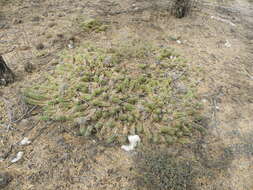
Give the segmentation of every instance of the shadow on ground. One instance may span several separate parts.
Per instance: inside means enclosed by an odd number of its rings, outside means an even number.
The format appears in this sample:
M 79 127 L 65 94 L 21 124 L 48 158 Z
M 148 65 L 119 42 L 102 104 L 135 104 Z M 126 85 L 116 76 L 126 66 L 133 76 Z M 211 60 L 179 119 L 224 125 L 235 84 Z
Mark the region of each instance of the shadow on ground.
M 205 140 L 197 140 L 194 144 L 188 145 L 177 149 L 169 148 L 154 149 L 154 148 L 149 149 L 145 148 L 138 153 L 135 158 L 135 189 L 144 189 L 161 190 L 171 189 L 180 190 L 189 190 L 206 189 L 208 184 L 213 184 L 220 175 L 220 174 L 228 176 L 227 169 L 231 166 L 234 156 L 232 149 L 223 147 L 215 147 L 212 145 L 208 145 Z M 219 152 L 212 152 L 219 150 Z

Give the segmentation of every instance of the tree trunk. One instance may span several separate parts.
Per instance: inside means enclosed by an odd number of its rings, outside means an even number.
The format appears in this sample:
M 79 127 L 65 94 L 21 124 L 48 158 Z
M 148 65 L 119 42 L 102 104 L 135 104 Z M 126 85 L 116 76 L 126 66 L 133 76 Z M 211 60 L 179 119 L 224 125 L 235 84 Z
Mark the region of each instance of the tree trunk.
M 188 13 L 189 13 L 192 6 L 192 4 L 193 0 L 173 0 L 172 8 L 171 9 L 172 15 L 173 15 L 177 18 L 182 18 L 188 15 Z
M 6 85 L 10 83 L 14 82 L 14 78 L 15 76 L 13 72 L 11 70 L 6 64 L 4 60 L 3 56 L 0 56 L 0 85 Z

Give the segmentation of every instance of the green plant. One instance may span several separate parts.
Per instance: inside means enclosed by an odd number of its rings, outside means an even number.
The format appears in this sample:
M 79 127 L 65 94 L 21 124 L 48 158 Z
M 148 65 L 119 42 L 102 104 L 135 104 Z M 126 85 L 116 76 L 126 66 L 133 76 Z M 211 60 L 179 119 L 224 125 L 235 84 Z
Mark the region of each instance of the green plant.
M 86 132 L 86 128 L 80 128 L 82 135 L 86 136 L 95 135 L 99 138 L 104 139 L 112 139 L 116 138 L 120 141 L 130 134 L 136 133 L 142 137 L 144 143 L 165 143 L 170 144 L 176 142 L 184 142 L 179 140 L 191 136 L 195 129 L 199 130 L 201 114 L 201 107 L 198 102 L 194 84 L 190 82 L 191 80 L 189 72 L 192 72 L 180 56 L 170 49 L 165 47 L 161 48 L 154 45 L 146 45 L 146 42 L 135 41 L 125 45 L 119 44 L 115 47 L 109 49 L 93 46 L 88 43 L 75 50 L 76 63 L 72 63 L 73 57 L 68 55 L 68 52 L 64 51 L 61 56 L 65 63 L 56 66 L 54 74 L 42 76 L 41 82 L 23 90 L 23 94 L 28 104 L 41 106 L 43 111 L 43 120 L 47 120 L 64 122 L 66 121 L 71 122 L 79 117 L 88 117 L 90 124 L 93 128 Z M 176 80 L 184 84 L 188 91 L 182 94 L 178 93 L 172 78 L 167 76 L 167 73 L 178 73 L 182 72 L 181 77 Z M 62 84 L 67 84 L 63 94 L 61 92 Z M 145 61 L 147 62 L 143 65 L 139 64 Z M 93 23 L 88 28 L 97 24 Z M 171 60 L 171 55 L 175 58 Z M 161 64 L 156 64 L 158 60 Z M 128 64 L 126 69 L 125 63 Z
M 106 31 L 108 27 L 108 26 L 103 24 L 101 21 L 94 19 L 90 19 L 86 20 L 80 23 L 80 27 L 84 30 L 82 31 L 89 32 L 94 32 L 92 31 L 99 32 Z

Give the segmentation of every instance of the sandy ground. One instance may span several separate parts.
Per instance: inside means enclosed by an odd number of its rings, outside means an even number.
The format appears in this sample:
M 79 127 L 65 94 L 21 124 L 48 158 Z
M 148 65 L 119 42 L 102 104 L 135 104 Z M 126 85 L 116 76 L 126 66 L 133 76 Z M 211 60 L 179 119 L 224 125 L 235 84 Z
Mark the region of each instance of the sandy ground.
M 9 66 L 15 71 L 18 80 L 7 87 L 0 87 L 1 100 L 0 105 L 0 169 L 1 173 L 6 172 L 11 176 L 8 185 L 4 185 L 2 189 L 87 189 L 91 190 L 108 189 L 130 190 L 135 189 L 166 189 L 159 186 L 143 183 L 144 170 L 151 172 L 143 162 L 146 156 L 151 157 L 166 152 L 174 159 L 183 159 L 192 164 L 192 171 L 196 171 L 191 180 L 191 185 L 173 189 L 228 190 L 253 190 L 253 141 L 253 61 L 253 4 L 242 0 L 238 0 L 220 3 L 210 2 L 200 2 L 188 18 L 176 19 L 170 16 L 166 9 L 168 3 L 164 0 L 152 1 L 128 0 L 124 1 L 116 0 L 75 1 L 57 0 L 34 1 L 28 0 L 3 4 L 0 13 L 0 52 L 5 56 Z M 138 152 L 127 153 L 121 150 L 119 146 L 107 146 L 99 141 L 77 137 L 73 131 L 73 127 L 63 123 L 46 123 L 39 121 L 36 111 L 27 118 L 12 124 L 12 128 L 7 128 L 9 110 L 15 111 L 14 120 L 22 118 L 22 112 L 19 98 L 19 89 L 28 84 L 37 80 L 42 72 L 50 72 L 58 60 L 57 53 L 67 46 L 74 36 L 76 46 L 86 39 L 108 42 L 129 40 L 133 36 L 148 40 L 152 40 L 161 45 L 169 44 L 188 59 L 192 64 L 200 69 L 199 76 L 195 76 L 199 81 L 199 91 L 204 107 L 204 113 L 208 119 L 204 125 L 206 129 L 206 135 L 194 137 L 192 143 L 185 145 L 175 145 L 167 147 L 152 148 L 153 154 Z M 100 17 L 112 26 L 109 31 L 98 34 L 83 35 L 75 25 L 76 18 L 87 17 Z M 13 165 L 9 162 L 20 151 L 24 152 L 23 159 Z M 29 146 L 19 146 L 18 142 L 25 137 L 33 140 Z M 26 73 L 24 67 L 28 62 L 34 65 L 33 73 Z M 170 40 L 169 36 L 180 37 L 181 44 Z M 43 43 L 44 47 L 41 51 L 38 47 L 38 43 Z M 158 175 L 153 181 L 160 183 Z

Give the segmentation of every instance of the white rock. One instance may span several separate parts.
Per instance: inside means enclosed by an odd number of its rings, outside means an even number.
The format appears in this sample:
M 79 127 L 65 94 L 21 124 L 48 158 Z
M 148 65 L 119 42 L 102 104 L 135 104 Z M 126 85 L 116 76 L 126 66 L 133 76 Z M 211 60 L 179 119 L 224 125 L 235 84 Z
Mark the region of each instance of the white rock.
M 209 101 L 206 99 L 202 99 L 203 104 L 204 103 L 207 103 Z
M 23 137 L 25 138 L 21 141 L 20 142 L 19 144 L 23 146 L 23 145 L 27 145 L 31 143 L 31 142 L 27 137 Z
M 75 47 L 74 43 L 71 39 L 68 45 L 68 48 L 71 49 L 75 48 Z
M 25 152 L 18 152 L 15 158 L 11 160 L 11 163 L 16 163 L 17 162 L 23 157 L 24 153 Z
M 230 42 L 228 41 L 226 41 L 225 46 L 225 47 L 230 48 L 232 46 Z
M 138 142 L 139 144 L 141 140 L 139 136 L 137 135 L 132 135 L 128 136 L 129 143 L 130 143 L 129 145 L 125 145 L 121 146 L 122 149 L 126 151 L 131 151 L 135 149 L 135 148 L 138 144 Z
M 175 41 L 179 44 L 183 43 L 179 40 Z

